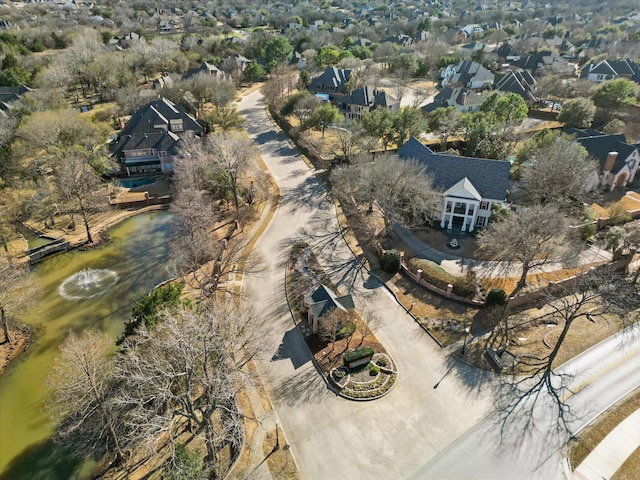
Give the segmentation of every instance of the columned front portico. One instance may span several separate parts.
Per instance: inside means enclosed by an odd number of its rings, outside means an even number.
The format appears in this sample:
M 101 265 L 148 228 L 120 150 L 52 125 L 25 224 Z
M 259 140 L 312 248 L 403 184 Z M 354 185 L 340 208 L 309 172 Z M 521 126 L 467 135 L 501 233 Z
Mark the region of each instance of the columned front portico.
M 462 232 L 468 231 L 471 232 L 475 229 L 478 210 L 482 201 L 482 197 L 471 183 L 468 178 L 465 178 L 446 191 L 444 193 L 443 209 L 440 224 L 442 228 L 452 229 L 454 226 L 459 227 Z

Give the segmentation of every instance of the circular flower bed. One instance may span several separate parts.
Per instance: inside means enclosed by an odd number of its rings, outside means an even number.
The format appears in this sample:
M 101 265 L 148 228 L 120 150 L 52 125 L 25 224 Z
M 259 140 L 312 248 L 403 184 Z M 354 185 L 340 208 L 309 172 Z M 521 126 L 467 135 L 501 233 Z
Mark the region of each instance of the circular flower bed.
M 332 383 L 339 388 L 339 394 L 346 398 L 357 400 L 369 400 L 379 398 L 389 392 L 396 380 L 397 376 L 395 365 L 390 357 L 385 353 L 379 353 L 373 356 L 372 361 L 367 364 L 351 369 L 344 365 L 332 370 L 329 376 Z

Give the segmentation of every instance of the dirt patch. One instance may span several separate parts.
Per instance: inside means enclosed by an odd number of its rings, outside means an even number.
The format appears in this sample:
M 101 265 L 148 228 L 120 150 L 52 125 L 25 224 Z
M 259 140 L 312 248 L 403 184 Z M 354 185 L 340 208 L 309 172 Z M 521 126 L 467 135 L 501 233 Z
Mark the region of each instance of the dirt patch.
M 447 345 L 462 339 L 465 328 L 469 327 L 473 331 L 481 331 L 485 330 L 483 311 L 443 298 L 427 290 L 414 282 L 406 276 L 401 274 L 396 274 L 390 281 L 397 299 L 405 306 L 416 319 L 420 323 L 443 345 Z M 454 321 L 457 328 L 449 328 Z
M 25 325 L 19 325 L 17 326 L 13 326 L 10 330 L 10 335 L 12 340 L 10 343 L 5 341 L 0 345 L 0 376 L 4 373 L 11 362 L 17 358 L 28 349 L 35 337 L 35 334 L 32 329 Z
M 269 470 L 274 480 L 299 480 L 300 478 L 297 469 L 290 451 L 285 439 L 280 431 L 272 430 L 266 434 L 263 446 L 263 452 L 266 458 Z M 276 439 L 280 448 L 276 449 Z
M 544 309 L 534 307 L 509 316 L 510 327 L 515 327 L 510 336 L 510 343 L 507 350 L 510 358 L 524 356 L 536 357 L 543 359 L 547 357 L 558 339 L 562 326 L 549 316 Z M 584 317 L 577 318 L 567 334 L 554 362 L 554 368 L 562 364 L 617 332 L 621 330 L 629 322 L 618 316 L 612 315 L 596 316 L 590 320 Z M 486 351 L 491 341 L 490 334 L 486 333 L 469 339 L 466 350 L 466 361 L 484 369 L 493 370 L 493 365 L 487 360 Z M 526 374 L 531 368 L 516 362 L 512 370 L 517 373 Z M 486 318 L 486 332 L 499 321 L 496 319 Z M 477 328 L 475 322 L 483 316 L 491 317 L 486 310 L 480 313 L 474 320 L 474 328 Z M 505 372 L 512 371 L 507 364 Z M 472 334 L 476 331 L 472 327 Z

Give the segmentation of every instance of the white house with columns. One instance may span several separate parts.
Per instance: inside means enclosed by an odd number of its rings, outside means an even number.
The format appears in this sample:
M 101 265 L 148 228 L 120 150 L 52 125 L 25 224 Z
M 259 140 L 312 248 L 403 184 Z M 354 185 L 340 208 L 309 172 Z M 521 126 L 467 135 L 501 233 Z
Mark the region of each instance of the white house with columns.
M 456 228 L 463 232 L 471 232 L 477 228 L 487 226 L 493 203 L 505 203 L 509 178 L 510 163 L 506 161 L 457 156 L 444 153 L 436 153 L 413 137 L 396 152 L 401 158 L 414 159 L 426 167 L 427 173 L 433 178 L 434 186 L 443 189 L 443 206 L 439 217 L 441 228 L 451 229 Z

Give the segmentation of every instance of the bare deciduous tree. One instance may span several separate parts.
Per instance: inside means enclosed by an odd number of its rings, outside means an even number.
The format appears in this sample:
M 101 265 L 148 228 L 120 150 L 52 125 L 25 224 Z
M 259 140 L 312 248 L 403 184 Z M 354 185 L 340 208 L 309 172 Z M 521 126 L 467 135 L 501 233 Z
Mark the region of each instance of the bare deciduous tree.
M 213 479 L 221 475 L 218 463 L 220 449 L 228 444 L 236 452 L 242 441 L 242 416 L 236 405 L 236 397 L 247 380 L 242 368 L 259 352 L 260 329 L 256 327 L 256 316 L 247 310 L 237 308 L 228 303 L 221 302 L 203 306 L 200 310 L 183 308 L 165 318 L 152 329 L 141 328 L 137 335 L 126 340 L 121 360 L 117 367 L 119 379 L 125 383 L 123 403 L 127 406 L 126 420 L 132 429 L 140 434 L 152 449 L 166 437 L 171 443 L 185 427 L 204 436 L 207 450 L 207 463 L 212 469 Z
M 528 411 L 539 401 L 546 397 L 550 399 L 551 405 L 556 408 L 558 427 L 569 432 L 570 408 L 565 399 L 567 375 L 556 372 L 558 354 L 571 328 L 577 320 L 584 318 L 593 322 L 600 321 L 609 321 L 608 316 L 618 315 L 622 319 L 624 324 L 628 325 L 637 321 L 637 314 L 630 315 L 631 311 L 636 310 L 640 305 L 637 289 L 620 274 L 612 271 L 605 267 L 599 267 L 576 277 L 576 281 L 564 286 L 560 291 L 550 292 L 545 299 L 545 304 L 551 311 L 545 321 L 557 323 L 561 330 L 557 340 L 546 356 L 522 356 L 517 359 L 529 369 L 529 375 L 513 383 L 511 393 L 516 395 L 501 410 L 503 429 L 510 418 L 517 414 L 520 408 L 525 407 Z M 527 415 L 526 426 L 535 421 L 533 415 Z
M 9 256 L 3 254 L 0 258 L 0 326 L 4 335 L 3 343 L 11 343 L 12 341 L 9 324 L 9 319 L 22 312 L 32 304 L 38 295 L 38 285 L 32 279 L 27 276 L 29 272 L 28 265 L 24 263 L 20 263 L 12 262 Z
M 312 95 L 306 95 L 301 98 L 297 100 L 293 108 L 293 113 L 298 119 L 301 125 L 305 124 L 305 123 L 310 117 L 315 108 L 319 105 L 320 101 L 316 96 Z
M 89 72 L 89 65 L 102 49 L 102 45 L 97 30 L 89 28 L 85 28 L 77 31 L 71 45 L 65 49 L 59 60 L 63 63 L 71 74 L 72 81 L 79 85 L 84 97 L 91 84 L 91 80 Z
M 106 188 L 101 186 L 101 181 L 87 161 L 80 155 L 72 151 L 67 151 L 61 156 L 54 167 L 56 188 L 59 196 L 68 206 L 70 212 L 76 212 L 80 214 L 86 231 L 88 244 L 94 242 L 90 227 L 89 215 L 106 209 L 108 196 Z
M 347 327 L 352 320 L 350 312 L 334 308 L 318 319 L 318 334 L 321 340 L 331 344 L 331 351 L 334 350 L 336 340 L 341 329 Z M 347 329 L 345 330 L 349 332 L 349 340 L 354 331 Z
M 72 332 L 60 347 L 60 353 L 54 360 L 52 369 L 44 381 L 51 394 L 47 397 L 46 408 L 50 416 L 58 422 L 57 433 L 57 440 L 79 457 L 90 455 L 94 458 L 100 458 L 106 452 L 114 452 L 117 461 L 123 460 L 127 441 L 127 437 L 118 404 L 115 400 L 116 384 L 114 380 L 114 359 L 112 355 L 112 341 L 108 336 L 99 332 L 86 331 L 79 336 Z
M 278 109 L 283 99 L 290 94 L 297 82 L 297 75 L 293 74 L 282 66 L 278 66 L 270 72 L 269 78 L 263 87 L 262 91 L 267 102 L 270 107 Z
M 440 107 L 435 110 L 429 115 L 428 122 L 428 126 L 431 131 L 438 134 L 441 140 L 441 150 L 446 152 L 449 137 L 455 133 L 460 129 L 460 111 L 455 107 Z
M 115 96 L 117 106 L 117 110 L 119 114 L 124 116 L 131 115 L 148 103 L 149 103 L 148 97 L 140 96 L 140 90 L 133 86 L 129 86 L 117 90 Z
M 240 221 L 246 212 L 241 211 L 239 180 L 252 154 L 250 143 L 245 138 L 224 133 L 203 140 L 196 137 L 185 139 L 181 151 L 181 159 L 176 162 L 174 180 L 175 196 L 172 209 L 179 217 L 178 226 L 180 233 L 177 237 L 174 251 L 179 273 L 183 275 L 190 273 L 189 280 L 193 280 L 204 296 L 208 296 L 216 292 L 222 282 L 238 273 L 248 273 L 260 270 L 260 260 L 252 256 L 246 259 L 243 253 L 246 242 L 236 236 L 235 220 Z M 231 225 L 217 204 L 228 192 L 232 197 L 235 189 L 234 205 L 237 205 Z
M 26 154 L 34 154 L 43 149 L 49 151 L 56 148 L 66 148 L 76 145 L 92 148 L 103 143 L 104 139 L 99 134 L 99 129 L 90 120 L 71 110 L 64 110 L 60 111 L 53 111 L 37 112 L 30 116 L 21 124 L 16 133 L 16 137 L 21 143 Z
M 202 140 L 196 137 L 185 139 L 181 149 L 181 158 L 176 162 L 174 170 L 174 199 L 170 208 L 178 215 L 177 227 L 178 231 L 173 251 L 179 275 L 183 276 L 190 273 L 194 281 L 202 288 L 210 283 L 208 272 L 199 269 L 202 265 L 216 258 L 219 253 L 219 240 L 213 232 L 215 225 L 222 217 L 212 198 L 206 190 L 206 178 L 211 168 L 211 160 L 206 151 Z
M 252 142 L 246 137 L 240 134 L 223 132 L 225 133 L 210 136 L 207 140 L 213 156 L 213 172 L 215 181 L 225 190 L 229 192 L 232 198 L 235 212 L 235 220 L 240 222 L 240 180 L 251 160 L 255 157 L 255 153 Z
M 215 85 L 215 86 L 208 94 L 209 101 L 218 109 L 223 109 L 229 106 L 229 104 L 235 99 L 236 89 L 234 83 L 228 80 L 218 80 Z
M 543 203 L 558 204 L 562 206 L 584 200 L 588 192 L 594 189 L 598 183 L 597 164 L 589 159 L 587 151 L 570 137 L 562 135 L 549 135 L 541 140 L 539 144 L 526 154 L 527 163 L 522 172 L 522 178 L 523 190 L 529 203 Z M 560 171 L 557 166 L 558 159 L 562 159 L 563 167 Z
M 23 213 L 23 200 L 18 192 L 6 189 L 3 193 L 0 203 L 0 246 L 4 249 L 5 253 L 9 254 L 9 243 L 12 237 L 18 236 L 15 227 L 19 222 Z
M 497 261 L 496 268 L 517 268 L 521 272 L 516 286 L 509 296 L 514 296 L 527 285 L 527 276 L 532 269 L 543 266 L 554 261 L 562 261 L 561 254 L 568 250 L 572 253 L 570 248 L 571 244 L 564 216 L 553 206 L 534 205 L 517 214 L 511 213 L 504 220 L 491 222 L 487 228 L 480 234 L 479 239 L 481 247 L 493 260 Z
M 184 66 L 187 62 L 184 61 L 184 55 L 180 52 L 179 45 L 175 42 L 167 38 L 161 37 L 155 37 L 149 44 L 151 63 L 155 71 L 164 73 L 169 72 L 173 72 L 182 70 L 181 65 Z
M 353 122 L 342 126 L 333 128 L 332 131 L 338 142 L 338 149 L 341 159 L 347 162 L 350 162 L 359 155 L 374 149 L 378 141 L 366 133 L 361 124 L 357 122 Z
M 384 226 L 381 234 L 386 237 L 390 234 L 392 226 L 396 223 L 407 226 L 423 223 L 429 216 L 436 212 L 440 198 L 423 166 L 414 161 L 400 159 L 396 156 L 383 155 L 378 157 L 373 161 L 357 161 L 351 165 L 335 169 L 332 175 L 332 183 L 335 188 L 335 192 L 341 199 L 353 202 L 358 205 L 368 205 L 370 214 L 378 213 L 382 218 Z

